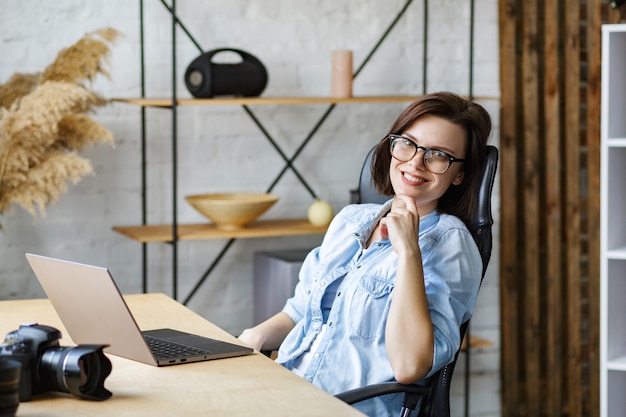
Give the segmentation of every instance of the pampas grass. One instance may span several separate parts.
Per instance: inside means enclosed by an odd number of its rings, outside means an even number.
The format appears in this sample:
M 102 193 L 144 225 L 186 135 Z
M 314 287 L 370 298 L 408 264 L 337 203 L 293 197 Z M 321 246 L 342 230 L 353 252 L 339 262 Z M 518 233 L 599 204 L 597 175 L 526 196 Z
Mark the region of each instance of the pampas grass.
M 108 101 L 86 88 L 86 83 L 93 80 L 98 74 L 110 76 L 103 65 L 109 52 L 109 46 L 120 34 L 113 29 L 107 28 L 87 34 L 73 45 L 60 51 L 54 61 L 40 74 L 14 74 L 6 84 L 0 85 L 0 214 L 10 210 L 13 204 L 18 204 L 36 219 L 38 214 L 45 215 L 45 208 L 51 203 L 56 203 L 67 190 L 67 181 L 75 183 L 92 172 L 92 166 L 88 160 L 80 156 L 79 152 L 99 143 L 114 145 L 113 135 L 109 130 L 92 119 L 88 115 L 95 107 L 104 105 Z
M 39 83 L 41 78 L 41 74 L 25 74 L 17 73 L 12 76 L 6 84 L 0 86 L 0 108 L 9 108 L 13 102 L 34 90 Z

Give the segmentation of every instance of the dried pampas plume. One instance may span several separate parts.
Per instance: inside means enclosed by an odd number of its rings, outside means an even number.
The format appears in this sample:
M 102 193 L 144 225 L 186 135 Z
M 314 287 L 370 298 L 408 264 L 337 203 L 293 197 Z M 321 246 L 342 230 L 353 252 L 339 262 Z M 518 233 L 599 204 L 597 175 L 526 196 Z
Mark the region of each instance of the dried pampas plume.
M 67 181 L 77 182 L 92 171 L 91 163 L 77 153 L 98 143 L 114 144 L 112 133 L 87 115 L 96 107 L 104 105 L 108 101 L 86 88 L 87 82 L 93 81 L 99 73 L 109 78 L 104 65 L 110 46 L 120 34 L 116 30 L 108 28 L 87 34 L 73 45 L 60 51 L 54 61 L 40 74 L 15 74 L 4 84 L 0 85 L 0 214 L 11 209 L 12 204 L 18 204 L 36 218 L 38 210 L 41 215 L 45 215 L 45 209 L 51 202 L 56 203 L 61 195 L 67 191 Z

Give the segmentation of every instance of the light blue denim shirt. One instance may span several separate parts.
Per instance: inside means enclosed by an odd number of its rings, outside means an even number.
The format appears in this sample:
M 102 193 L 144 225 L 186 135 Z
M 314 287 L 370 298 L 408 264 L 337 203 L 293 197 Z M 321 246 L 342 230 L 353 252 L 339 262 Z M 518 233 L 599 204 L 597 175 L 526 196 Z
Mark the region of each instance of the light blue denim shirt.
M 296 324 L 279 349 L 277 362 L 289 369 L 293 369 L 301 355 L 306 352 L 322 329 L 324 315 L 326 315 L 326 330 L 302 377 L 332 394 L 371 384 L 395 380 L 385 349 L 385 325 L 393 294 L 397 265 L 397 257 L 388 240 L 380 240 L 365 248 L 366 242 L 380 219 L 390 210 L 391 200 L 383 205 L 375 204 L 350 205 L 341 210 L 333 220 L 320 246 L 309 253 L 302 266 L 294 296 L 288 300 L 283 310 Z M 481 280 L 482 262 L 476 244 L 463 222 L 454 216 L 432 212 L 420 218 L 419 236 L 425 279 L 425 286 L 431 318 L 434 326 L 434 361 L 430 375 L 452 360 L 460 343 L 460 324 L 471 317 Z M 361 402 L 355 406 L 370 416 L 397 415 L 401 401 L 401 394 L 395 394 Z M 331 312 L 322 313 L 322 300 L 329 287 L 335 291 Z M 339 285 L 331 285 L 340 279 Z

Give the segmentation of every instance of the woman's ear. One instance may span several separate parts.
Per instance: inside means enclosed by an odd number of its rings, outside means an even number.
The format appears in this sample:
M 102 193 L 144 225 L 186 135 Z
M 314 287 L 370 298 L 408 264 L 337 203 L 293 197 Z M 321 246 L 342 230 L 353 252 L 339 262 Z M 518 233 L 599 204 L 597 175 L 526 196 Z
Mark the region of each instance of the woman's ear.
M 462 183 L 464 176 L 464 170 L 461 170 L 457 175 L 453 181 L 452 184 L 456 185 L 460 185 Z

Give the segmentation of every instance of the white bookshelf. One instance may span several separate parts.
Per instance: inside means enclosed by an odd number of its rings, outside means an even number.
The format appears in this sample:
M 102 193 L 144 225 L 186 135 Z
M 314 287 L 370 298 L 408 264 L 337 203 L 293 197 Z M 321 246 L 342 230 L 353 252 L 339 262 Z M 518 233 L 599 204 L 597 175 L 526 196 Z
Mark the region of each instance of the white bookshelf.
M 600 365 L 601 417 L 626 416 L 626 220 L 626 24 L 612 24 L 602 26 L 601 147 L 601 251 L 600 350 L 601 354 Z

